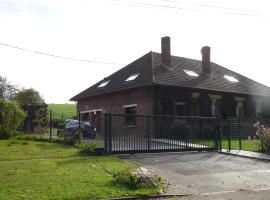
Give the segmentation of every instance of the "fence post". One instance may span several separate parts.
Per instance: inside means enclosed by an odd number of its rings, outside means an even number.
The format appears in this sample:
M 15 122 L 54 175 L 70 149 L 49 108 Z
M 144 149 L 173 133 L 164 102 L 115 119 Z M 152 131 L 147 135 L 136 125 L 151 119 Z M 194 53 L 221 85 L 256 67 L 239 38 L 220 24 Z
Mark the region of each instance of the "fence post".
M 52 110 L 50 108 L 50 124 L 49 122 L 50 128 L 49 126 L 50 130 L 50 139 L 52 139 Z
M 217 125 L 216 123 L 217 127 L 216 125 L 217 133 L 216 131 L 217 146 L 216 145 L 217 150 L 222 151 L 222 146 L 221 131 L 220 127 L 221 119 L 219 118 L 218 117 L 216 121 Z
M 112 114 L 110 113 L 108 113 L 108 125 L 107 129 L 108 133 L 109 145 L 108 143 L 109 146 L 109 150 L 108 148 L 110 154 L 112 151 Z
M 111 128 L 111 123 L 112 117 L 110 113 L 105 113 L 104 116 L 104 126 L 105 124 L 104 131 L 104 145 L 105 153 L 107 154 L 111 154 L 112 149 L 112 145 Z
M 108 127 L 107 129 L 108 123 L 108 117 L 107 113 L 104 113 L 104 150 L 107 155 L 108 153 Z
M 238 118 L 239 128 L 239 150 L 242 150 L 242 142 L 241 129 L 241 124 L 240 117 Z
M 147 118 L 147 139 L 148 151 L 150 151 L 150 121 L 149 120 L 150 116 L 146 116 Z
M 12 133 L 12 137 L 14 137 L 15 130 L 16 116 L 16 110 L 14 110 L 13 115 L 13 124 Z
M 79 131 L 79 135 L 81 135 L 81 126 L 80 128 L 81 122 L 81 115 L 80 117 L 81 113 L 82 112 L 78 111 L 78 125 Z
M 227 121 L 228 119 L 227 123 L 228 129 L 228 136 L 227 134 L 228 140 L 228 147 L 227 151 L 229 151 L 230 153 L 231 147 L 231 139 L 230 130 L 231 132 L 230 127 L 230 121 L 228 117 Z

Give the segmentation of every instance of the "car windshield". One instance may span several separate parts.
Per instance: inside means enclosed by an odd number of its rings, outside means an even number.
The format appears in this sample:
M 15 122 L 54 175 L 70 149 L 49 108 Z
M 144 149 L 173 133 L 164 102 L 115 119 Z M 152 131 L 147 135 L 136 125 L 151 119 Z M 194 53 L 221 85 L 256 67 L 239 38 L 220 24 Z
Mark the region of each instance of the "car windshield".
M 78 126 L 79 124 L 78 120 L 71 120 L 67 122 L 65 126 L 65 128 L 69 128 Z M 81 121 L 80 124 L 84 126 L 88 126 L 91 127 L 91 126 L 90 122 Z

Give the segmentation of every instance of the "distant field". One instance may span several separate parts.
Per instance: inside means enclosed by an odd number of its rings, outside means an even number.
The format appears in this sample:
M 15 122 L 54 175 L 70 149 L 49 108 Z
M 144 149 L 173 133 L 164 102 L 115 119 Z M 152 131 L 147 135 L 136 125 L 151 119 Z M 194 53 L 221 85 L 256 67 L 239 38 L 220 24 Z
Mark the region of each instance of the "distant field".
M 48 109 L 51 109 L 53 113 L 53 117 L 56 118 L 61 118 L 63 117 L 64 119 L 69 118 L 73 118 L 71 117 L 76 116 L 76 105 L 74 104 L 48 104 Z

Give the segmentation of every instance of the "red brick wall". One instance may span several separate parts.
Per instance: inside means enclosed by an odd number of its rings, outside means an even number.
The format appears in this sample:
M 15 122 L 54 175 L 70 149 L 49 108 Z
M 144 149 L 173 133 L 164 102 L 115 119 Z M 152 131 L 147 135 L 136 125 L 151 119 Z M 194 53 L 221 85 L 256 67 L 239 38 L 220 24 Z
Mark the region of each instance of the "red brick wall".
M 107 112 L 120 114 L 124 114 L 124 110 L 123 105 L 137 104 L 137 107 L 136 114 L 152 114 L 153 108 L 152 88 L 147 87 L 143 87 L 141 88 L 131 89 L 129 90 L 112 93 L 78 100 L 77 105 L 77 109 L 81 111 L 97 109 L 103 109 L 103 111 Z

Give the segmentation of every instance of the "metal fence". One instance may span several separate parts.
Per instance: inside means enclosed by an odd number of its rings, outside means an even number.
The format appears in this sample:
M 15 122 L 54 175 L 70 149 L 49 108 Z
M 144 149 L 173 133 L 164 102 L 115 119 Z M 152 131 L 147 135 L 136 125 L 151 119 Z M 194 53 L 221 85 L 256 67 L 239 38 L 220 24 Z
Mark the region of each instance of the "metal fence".
M 221 148 L 219 128 L 219 120 L 214 117 L 187 117 L 165 116 L 134 115 L 110 114 L 105 114 L 105 151 L 108 153 L 121 153 L 150 152 L 175 151 L 190 151 L 194 150 L 198 151 L 219 149 Z
M 260 121 L 264 126 L 269 127 L 270 125 L 270 119 L 260 118 L 246 118 L 232 117 L 228 117 L 230 118 L 220 120 L 220 125 L 221 129 L 222 147 L 223 149 L 227 149 L 228 151 L 233 150 L 238 150 L 257 151 L 261 151 L 262 147 L 260 138 L 256 135 L 256 128 L 252 126 L 258 121 Z

